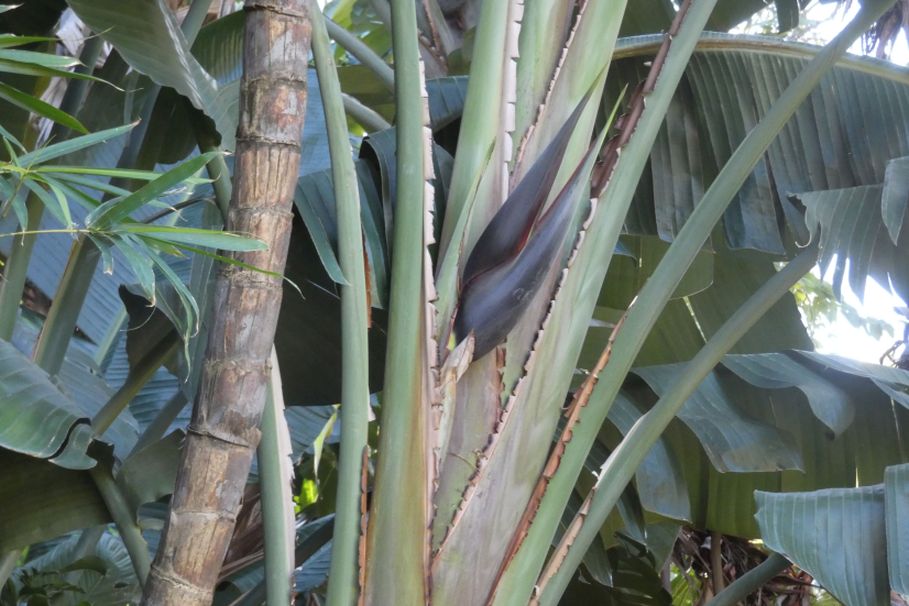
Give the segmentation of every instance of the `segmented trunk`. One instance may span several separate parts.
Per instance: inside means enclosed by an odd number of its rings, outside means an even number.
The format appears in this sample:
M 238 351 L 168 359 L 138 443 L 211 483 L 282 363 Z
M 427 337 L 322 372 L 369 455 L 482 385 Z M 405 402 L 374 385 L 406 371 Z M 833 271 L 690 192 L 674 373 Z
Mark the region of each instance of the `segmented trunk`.
M 208 605 L 230 540 L 252 456 L 259 440 L 259 424 L 264 405 L 270 355 L 281 299 L 281 279 L 237 266 L 223 265 L 217 278 L 214 312 L 206 357 L 204 363 L 201 386 L 185 445 L 167 525 L 144 592 L 143 605 Z M 292 198 L 298 171 L 306 95 L 305 84 L 311 30 L 304 0 L 246 0 L 244 71 L 241 90 L 234 184 L 227 229 L 257 237 L 269 245 L 266 251 L 234 255 L 242 263 L 272 272 L 283 273 L 290 235 Z

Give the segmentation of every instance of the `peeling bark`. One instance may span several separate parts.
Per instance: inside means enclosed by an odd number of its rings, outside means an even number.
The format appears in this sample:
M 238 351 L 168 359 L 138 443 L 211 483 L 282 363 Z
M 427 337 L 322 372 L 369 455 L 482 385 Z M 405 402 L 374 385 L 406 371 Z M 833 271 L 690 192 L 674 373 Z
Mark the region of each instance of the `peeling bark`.
M 259 426 L 270 369 L 269 359 L 282 296 L 281 278 L 237 266 L 224 265 L 217 278 L 213 320 L 198 398 L 185 444 L 170 513 L 143 597 L 142 604 L 185 606 L 211 604 L 214 587 L 232 532 L 252 457 L 260 437 Z M 269 245 L 266 251 L 234 254 L 239 262 L 282 275 L 290 237 L 292 197 L 299 165 L 300 143 L 306 100 L 306 67 L 309 51 L 310 25 L 304 0 L 246 0 L 244 71 L 242 83 L 233 194 L 226 229 L 258 238 Z

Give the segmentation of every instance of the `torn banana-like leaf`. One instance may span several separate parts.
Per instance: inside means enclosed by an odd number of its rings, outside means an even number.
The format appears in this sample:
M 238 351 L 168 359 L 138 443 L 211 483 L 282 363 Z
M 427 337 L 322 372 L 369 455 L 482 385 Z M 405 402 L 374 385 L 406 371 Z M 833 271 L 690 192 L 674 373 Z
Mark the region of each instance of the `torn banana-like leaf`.
M 527 228 L 527 232 L 533 231 L 532 235 L 524 235 L 516 250 L 512 250 L 508 256 L 503 255 L 505 248 L 502 244 L 481 248 L 479 242 L 468 261 L 467 268 L 483 266 L 465 280 L 455 321 L 455 332 L 458 339 L 463 339 L 472 333 L 475 340 L 474 359 L 480 358 L 502 342 L 519 320 L 539 288 L 567 234 L 572 214 L 572 202 L 578 198 L 580 188 L 588 188 L 588 179 L 606 132 L 604 129 L 551 205 L 539 219 Z M 473 260 L 478 255 L 496 254 L 497 250 L 501 260 L 495 265 L 487 264 L 489 259 Z M 503 207 L 490 225 L 491 227 L 507 207 Z M 519 232 L 510 230 L 512 237 Z M 481 241 L 488 235 L 485 231 Z
M 532 228 L 549 196 L 561 165 L 561 161 L 579 119 L 592 93 L 588 92 L 580 101 L 573 112 L 521 181 L 517 185 L 482 233 L 467 260 L 461 282 L 465 287 L 478 276 L 511 261 L 519 254 L 526 243 Z

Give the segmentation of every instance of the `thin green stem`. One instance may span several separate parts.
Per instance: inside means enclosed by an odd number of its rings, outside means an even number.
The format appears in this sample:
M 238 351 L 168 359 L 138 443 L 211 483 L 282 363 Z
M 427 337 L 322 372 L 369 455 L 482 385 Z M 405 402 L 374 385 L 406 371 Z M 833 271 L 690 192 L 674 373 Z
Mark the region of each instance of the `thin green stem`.
M 375 132 L 391 128 L 392 125 L 388 122 L 379 114 L 352 96 L 347 94 L 342 94 L 342 98 L 344 109 L 348 115 L 359 123 L 368 131 Z
M 728 586 L 712 600 L 708 602 L 706 606 L 734 606 L 744 601 L 749 596 L 790 566 L 790 562 L 783 556 L 774 552 L 762 563 L 737 579 Z
M 583 516 L 576 516 L 566 532 L 537 583 L 541 593 L 540 604 L 556 604 L 590 545 L 644 458 L 683 405 L 724 356 L 791 287 L 815 265 L 818 251 L 813 248 L 801 253 L 755 292 L 716 332 L 679 375 L 672 385 L 649 411 L 638 420 L 604 464 L 594 487 L 589 494 L 583 508 L 587 514 Z M 602 407 L 605 390 L 595 389 L 588 406 Z
M 131 367 L 125 382 L 100 410 L 96 413 L 91 422 L 96 436 L 100 436 L 108 429 L 123 410 L 154 375 L 156 371 L 172 357 L 177 351 L 182 342 L 176 331 L 172 330 L 137 362 L 136 366 Z
M 62 366 L 66 351 L 75 328 L 82 305 L 91 283 L 100 258 L 100 251 L 89 239 L 83 236 L 74 243 L 55 298 L 40 333 L 34 355 L 35 362 L 50 375 L 56 375 Z
M 119 340 L 120 334 L 128 315 L 124 307 L 118 313 L 105 334 L 99 342 L 93 357 L 94 362 L 100 367 L 104 367 L 104 363 Z
M 131 452 L 137 452 L 154 442 L 162 438 L 165 432 L 185 407 L 187 403 L 187 399 L 182 390 L 179 390 L 158 413 L 154 419 L 146 428 L 137 441 Z
M 358 559 L 362 513 L 360 509 L 364 451 L 368 449 L 369 384 L 368 379 L 368 315 L 363 243 L 358 185 L 341 97 L 341 89 L 329 44 L 326 22 L 314 0 L 310 0 L 309 5 L 312 21 L 312 48 L 319 80 L 329 139 L 333 184 L 337 208 L 339 261 L 347 282 L 341 289 L 342 339 L 342 396 L 340 409 L 342 432 L 331 568 L 328 586 L 327 603 L 332 606 L 343 606 L 356 604 L 359 588 L 359 572 Z
M 424 231 L 426 215 L 427 148 L 423 119 L 425 103 L 419 54 L 415 4 L 412 0 L 394 0 L 392 4 L 393 42 L 395 66 L 397 196 L 395 214 L 385 379 L 382 401 L 382 417 L 376 477 L 367 535 L 366 602 L 377 604 L 421 604 L 426 602 L 428 593 L 429 511 L 427 409 L 423 391 L 432 388 L 424 383 L 430 347 L 425 332 L 427 313 L 423 280 L 426 273 Z
M 361 64 L 371 70 L 388 90 L 394 91 L 394 70 L 377 54 L 366 44 L 355 35 L 330 19 L 325 18 L 325 23 L 328 35 L 352 55 L 359 60 Z
M 34 232 L 40 230 L 44 209 L 43 203 L 33 194 L 29 194 L 26 203 L 28 220 L 26 225 L 22 226 L 25 232 L 33 232 L 16 236 L 0 282 L 0 339 L 10 340 L 13 333 L 21 299 L 27 276 L 27 271 L 37 236 Z M 59 108 L 68 114 L 75 115 L 83 100 L 90 81 L 77 79 L 69 81 Z M 91 73 L 103 47 L 103 40 L 97 35 L 86 40 L 80 58 L 82 64 L 75 69 L 77 73 Z M 69 136 L 70 130 L 56 122 L 52 128 L 50 138 L 53 141 L 65 139 Z
M 130 507 L 119 487 L 114 480 L 109 471 L 100 464 L 89 470 L 91 476 L 115 524 L 135 570 L 140 586 L 144 587 L 150 568 L 151 560 L 147 544 L 142 536 L 141 531 L 134 520 L 135 512 L 130 511 Z
M 266 402 L 261 423 L 262 437 L 257 449 L 264 534 L 265 584 L 268 605 L 282 605 L 291 603 L 293 581 L 295 528 L 291 484 L 292 468 L 290 462 L 290 439 L 287 426 L 278 415 L 283 415 L 284 405 L 281 393 L 280 373 L 277 363 L 277 357 L 273 349 L 271 377 L 267 385 Z
M 226 223 L 232 191 L 231 175 L 223 153 L 217 153 L 206 166 L 209 177 L 212 181 L 212 185 L 217 205 L 221 213 L 222 222 Z M 217 142 L 209 125 L 201 121 L 193 121 L 193 128 L 195 132 L 197 143 L 201 152 L 206 153 L 216 151 L 222 151 Z
M 186 38 L 187 44 L 191 47 L 203 24 L 211 4 L 211 0 L 192 0 L 190 7 L 185 16 L 181 25 L 181 30 Z

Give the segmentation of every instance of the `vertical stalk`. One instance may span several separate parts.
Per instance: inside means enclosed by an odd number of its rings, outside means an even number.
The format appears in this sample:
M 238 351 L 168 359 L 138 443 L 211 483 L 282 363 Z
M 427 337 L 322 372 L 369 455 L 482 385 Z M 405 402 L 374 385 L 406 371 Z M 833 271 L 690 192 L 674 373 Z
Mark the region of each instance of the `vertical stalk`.
M 150 565 L 150 557 L 148 547 L 135 520 L 135 512 L 131 510 L 122 492 L 107 469 L 101 465 L 95 465 L 89 472 L 115 524 L 126 549 L 138 578 L 140 586 L 144 587 L 148 576 Z
M 96 436 L 100 436 L 108 429 L 123 410 L 162 365 L 166 363 L 177 351 L 182 341 L 176 331 L 172 330 L 131 368 L 124 383 L 111 397 L 92 419 L 91 424 Z
M 0 339 L 11 340 L 26 279 L 28 266 L 37 236 L 34 232 L 40 229 L 44 208 L 40 200 L 33 194 L 29 194 L 26 202 L 28 217 L 27 225 L 23 228 L 28 234 L 15 236 L 0 284 Z M 82 103 L 90 81 L 76 79 L 68 83 L 60 108 L 68 114 L 74 115 Z M 78 73 L 91 73 L 96 63 L 103 45 L 103 40 L 97 35 L 86 40 L 80 58 L 82 64 L 74 70 Z M 51 140 L 67 138 L 70 130 L 56 122 L 51 128 Z
M 230 540 L 253 453 L 260 437 L 259 428 L 270 370 L 269 361 L 282 294 L 281 279 L 246 268 L 252 266 L 282 275 L 290 238 L 292 198 L 299 166 L 301 133 L 306 102 L 306 65 L 308 58 L 310 28 L 305 0 L 246 0 L 245 45 L 234 187 L 226 228 L 258 238 L 268 245 L 268 250 L 231 255 L 246 266 L 222 265 L 216 284 L 212 321 L 197 401 L 185 444 L 170 513 L 141 603 L 148 605 L 199 606 L 210 604 L 220 568 Z
M 643 459 L 685 402 L 723 357 L 790 288 L 814 266 L 817 258 L 817 249 L 813 248 L 803 252 L 778 272 L 760 288 L 723 324 L 685 368 L 673 384 L 651 409 L 639 419 L 602 466 L 598 479 L 581 508 L 586 514 L 576 516 L 553 553 L 536 586 L 540 596 L 539 604 L 556 605 L 575 570 Z M 591 406 L 602 405 L 603 391 L 595 389 L 591 399 Z
M 284 404 L 276 353 L 272 350 L 271 361 L 272 365 L 271 376 L 267 386 L 266 402 L 261 425 L 262 437 L 257 450 L 259 466 L 262 514 L 263 518 L 266 604 L 280 606 L 291 604 L 292 597 L 295 537 L 295 522 L 291 484 L 292 476 L 290 435 L 284 415 Z
M 309 0 L 313 28 L 312 47 L 319 80 L 329 139 L 333 183 L 337 208 L 339 261 L 347 283 L 341 286 L 342 348 L 342 393 L 340 416 L 342 430 L 331 566 L 328 585 L 328 605 L 342 606 L 355 604 L 359 591 L 359 568 L 358 563 L 361 517 L 361 489 L 363 452 L 368 450 L 367 440 L 369 406 L 368 359 L 368 315 L 363 243 L 357 178 L 350 145 L 339 80 L 329 45 L 325 19 L 314 0 Z
M 427 204 L 428 139 L 424 130 L 425 105 L 422 69 L 419 57 L 415 4 L 412 0 L 393 0 L 391 9 L 395 66 L 397 198 L 395 208 L 387 351 L 378 462 L 367 536 L 365 603 L 378 605 L 393 604 L 423 604 L 429 602 L 429 458 L 428 439 L 429 389 L 427 372 L 433 345 L 428 344 L 426 291 L 429 269 L 425 264 L 425 232 Z
M 710 553 L 711 579 L 714 595 L 718 594 L 725 588 L 724 575 L 722 561 L 722 548 L 723 534 L 714 530 L 711 534 L 711 548 Z

